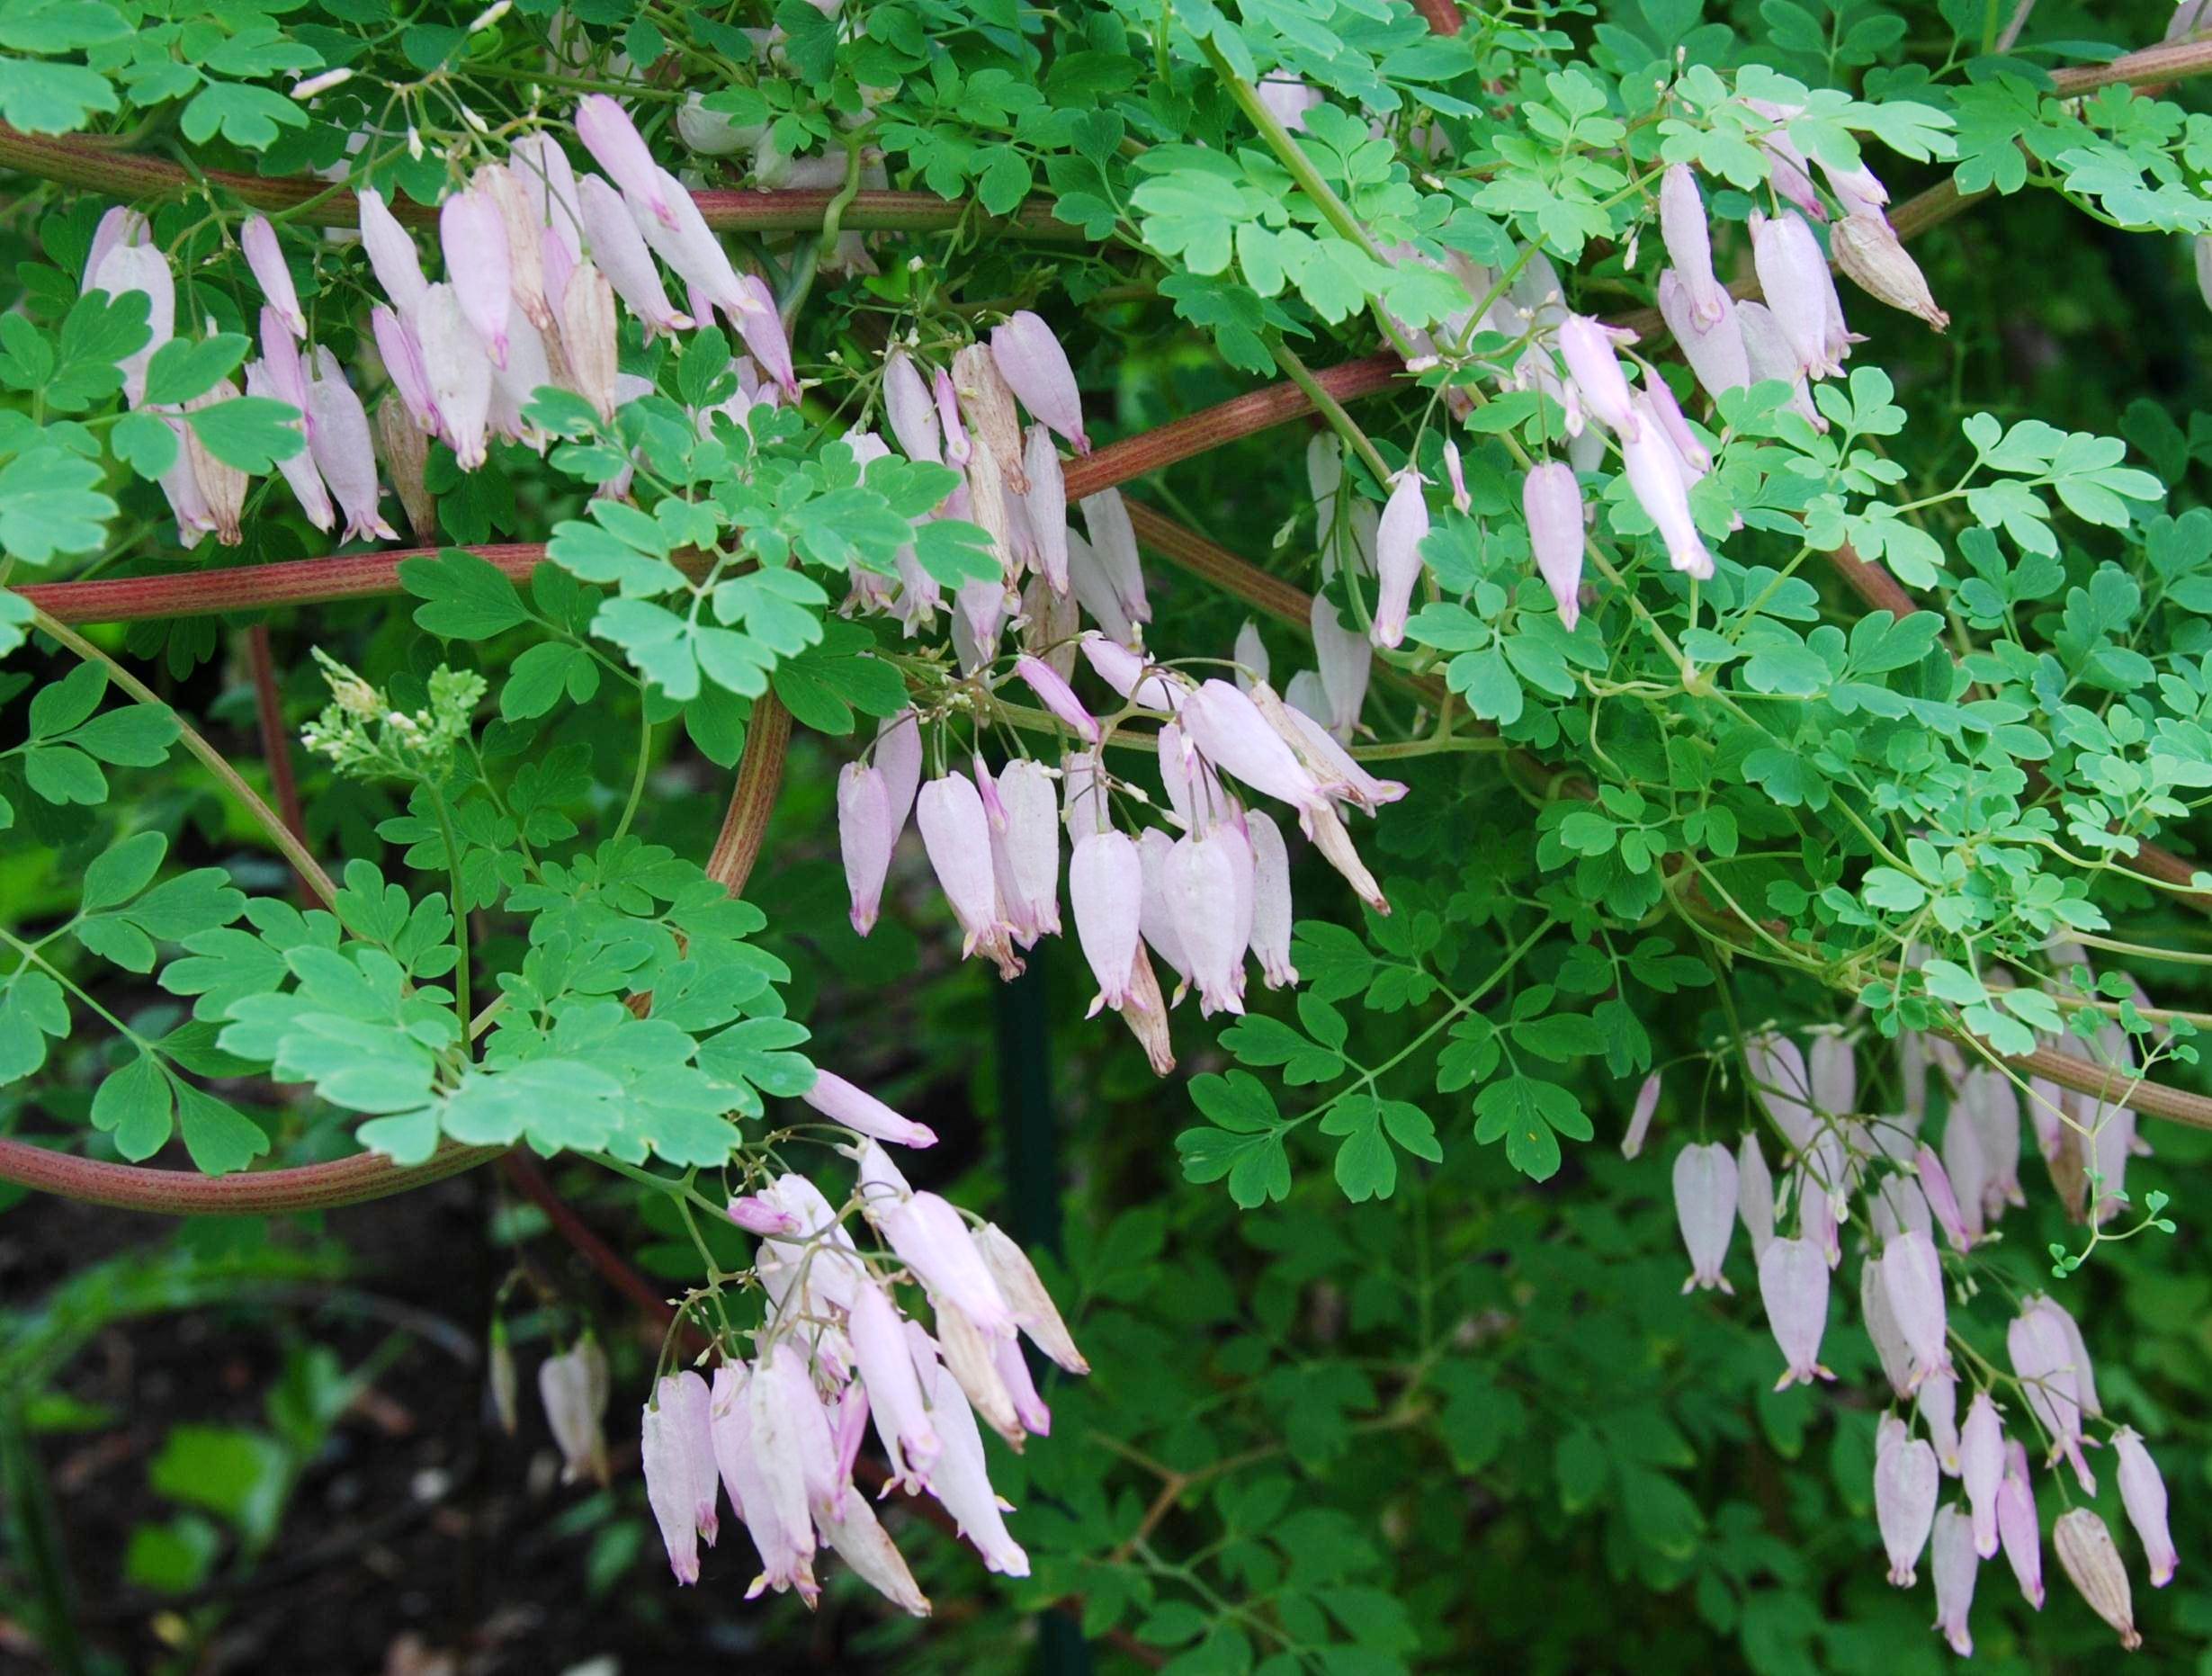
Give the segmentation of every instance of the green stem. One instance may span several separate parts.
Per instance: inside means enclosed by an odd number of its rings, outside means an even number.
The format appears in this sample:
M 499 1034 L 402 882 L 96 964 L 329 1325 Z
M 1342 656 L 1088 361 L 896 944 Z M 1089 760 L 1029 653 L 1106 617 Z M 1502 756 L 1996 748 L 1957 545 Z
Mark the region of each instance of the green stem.
M 1378 485 L 1387 485 L 1392 472 L 1369 438 L 1294 351 L 1278 340 L 1271 348 L 1277 364 L 1371 471 Z
M 445 798 L 438 789 L 427 787 L 437 815 L 449 869 L 452 914 L 456 957 L 455 981 L 455 1008 L 465 1043 L 471 1038 L 470 967 L 467 911 L 461 869 L 461 853 L 452 823 Z
M 652 723 L 640 696 L 640 731 L 636 766 L 625 804 L 613 835 L 613 839 L 617 842 L 626 835 L 640 807 L 647 782 L 651 758 Z
M 335 906 L 336 886 L 300 839 L 217 749 L 155 692 L 111 655 L 42 610 L 34 608 L 33 622 L 36 628 L 86 661 L 101 666 L 116 684 L 138 700 L 170 713 L 179 727 L 179 741 L 198 758 L 262 827 L 270 839 L 327 906 Z

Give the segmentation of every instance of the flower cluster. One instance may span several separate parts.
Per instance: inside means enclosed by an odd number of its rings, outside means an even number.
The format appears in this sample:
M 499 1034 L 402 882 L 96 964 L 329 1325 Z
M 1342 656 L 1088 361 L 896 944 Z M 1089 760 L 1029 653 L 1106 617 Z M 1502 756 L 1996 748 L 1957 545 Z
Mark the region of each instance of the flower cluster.
M 641 1444 L 649 1498 L 678 1582 L 699 1580 L 699 1541 L 716 1542 L 721 1490 L 751 1537 L 762 1566 L 748 1594 L 795 1590 L 811 1605 L 819 1592 L 812 1564 L 819 1546 L 834 1549 L 864 1579 L 906 1611 L 923 1616 L 930 1607 L 853 1476 L 870 1425 L 889 1464 L 883 1491 L 932 1495 L 994 1571 L 1026 1576 L 1028 1558 L 1007 1529 L 989 1477 L 979 1421 L 1018 1450 L 1027 1436 L 1049 1433 L 1051 1412 L 1034 1385 L 1016 1334 L 1071 1375 L 1089 1370 L 1034 1268 L 1015 1241 L 988 1222 L 973 1227 L 942 1197 L 911 1188 L 882 1145 L 929 1146 L 936 1137 L 834 1073 L 821 1072 L 803 1099 L 852 1137 L 858 1183 L 845 1206 L 835 1207 L 806 1177 L 790 1172 L 730 1203 L 730 1220 L 760 1240 L 752 1275 L 769 1302 L 749 1358 L 725 1358 L 708 1380 L 687 1369 L 659 1377 L 641 1418 Z M 935 1333 L 907 1314 L 898 1297 L 900 1284 L 918 1286 L 930 1308 Z M 862 1250 L 845 1226 L 857 1214 L 890 1258 Z
M 1748 1085 L 1787 1148 L 1778 1188 L 1754 1133 L 1733 1152 L 1718 1143 L 1685 1145 L 1672 1165 L 1675 1209 L 1693 1271 L 1682 1288 L 1733 1290 L 1722 1270 L 1738 1223 L 1748 1239 L 1769 1322 L 1786 1365 L 1777 1386 L 1834 1377 L 1819 1361 L 1844 1227 L 1856 1218 L 1865 1235 L 1858 1280 L 1861 1316 L 1894 1400 L 1877 1430 L 1873 1489 L 1877 1522 L 1894 1584 L 1911 1587 L 1923 1550 L 1931 1552 L 1939 1627 L 1962 1656 L 1973 1651 L 1967 1620 L 1979 1563 L 2003 1552 L 2026 1600 L 2039 1610 L 2045 1597 L 2029 1437 L 2048 1469 L 2064 1461 L 2082 1494 L 2097 1490 L 2085 1449 L 2105 1440 L 2113 1447 L 2123 1504 L 2141 1542 L 2152 1584 L 2167 1584 L 2177 1565 L 2160 1474 L 2136 1432 L 2106 1421 L 2086 1344 L 2073 1313 L 2049 1295 L 2024 1295 L 2006 1329 L 2003 1364 L 1966 1340 L 1949 1313 L 1951 1294 L 1971 1300 L 1988 1280 L 1974 1256 L 2010 1206 L 2020 1205 L 2021 1106 L 2019 1092 L 2002 1070 L 1969 1067 L 1948 1040 L 1907 1035 L 1901 1045 L 1905 1099 L 1895 1115 L 1861 1113 L 1855 1054 L 1840 1035 L 1816 1035 L 1806 1046 L 1769 1033 L 1745 1044 Z M 2134 1136 L 2132 1114 L 2037 1081 L 2026 1091 L 2051 1179 L 2077 1215 L 2101 1222 L 2121 1203 L 2118 1177 Z M 2069 1578 L 2130 1648 L 2137 1645 L 2126 1571 L 2109 1530 L 2094 1509 L 2076 1506 L 2055 1519 L 2052 1543 Z M 1939 1145 L 1921 1138 L 1930 1065 L 1939 1067 L 1949 1098 Z M 1640 1152 L 1661 1091 L 1655 1076 L 1642 1089 L 1623 1151 Z M 1961 1496 L 1938 1510 L 1945 1476 L 1957 1481 Z M 2127 1033 L 2111 1026 L 2104 1049 L 2125 1054 Z M 1959 1420 L 1962 1378 L 1972 1394 Z

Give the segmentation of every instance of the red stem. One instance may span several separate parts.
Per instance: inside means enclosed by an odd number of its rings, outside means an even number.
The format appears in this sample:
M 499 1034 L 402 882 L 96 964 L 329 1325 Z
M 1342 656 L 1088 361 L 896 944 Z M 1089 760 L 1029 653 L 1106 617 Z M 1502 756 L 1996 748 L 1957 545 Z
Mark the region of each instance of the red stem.
M 290 735 L 285 724 L 267 624 L 256 623 L 246 632 L 245 642 L 263 749 L 275 805 L 285 826 L 305 847 L 307 837 L 302 809 L 290 749 Z M 312 883 L 294 870 L 298 892 L 304 902 L 318 900 Z

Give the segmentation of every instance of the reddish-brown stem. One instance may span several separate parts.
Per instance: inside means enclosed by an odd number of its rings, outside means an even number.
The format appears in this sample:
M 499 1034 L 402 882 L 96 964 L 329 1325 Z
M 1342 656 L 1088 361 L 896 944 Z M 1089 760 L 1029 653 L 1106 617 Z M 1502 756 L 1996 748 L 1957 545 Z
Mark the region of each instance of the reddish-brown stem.
M 781 782 L 790 734 L 791 714 L 771 692 L 756 701 L 748 725 L 748 738 L 724 820 L 705 868 L 708 876 L 725 885 L 731 896 L 740 895 L 757 860 Z
M 559 1195 L 534 1159 L 518 1147 L 502 1153 L 499 1166 L 510 1187 L 542 1210 L 553 1229 L 609 1285 L 658 1326 L 665 1327 L 676 1313 L 659 1291 L 634 1268 Z M 694 1353 L 707 1347 L 706 1336 L 689 1322 L 683 1330 L 688 1350 Z
M 424 1165 L 401 1167 L 381 1154 L 363 1154 L 325 1164 L 215 1177 L 85 1159 L 19 1141 L 0 1139 L 0 1179 L 66 1198 L 115 1207 L 169 1215 L 267 1214 L 329 1209 L 384 1197 L 452 1176 L 500 1155 L 501 1148 L 445 1145 Z
M 291 739 L 282 714 L 281 695 L 267 624 L 258 623 L 245 632 L 245 645 L 263 750 L 277 811 L 288 829 L 305 846 L 307 838 L 302 808 L 291 755 Z M 304 876 L 294 874 L 302 900 L 314 898 L 313 886 Z
M 28 135 L 0 124 L 0 170 L 12 170 L 139 203 L 190 197 L 201 189 L 182 166 L 159 157 L 112 149 L 81 139 Z M 1006 217 L 990 217 L 967 201 L 948 201 L 929 193 L 864 189 L 856 193 L 839 218 L 847 231 L 941 231 L 970 224 L 981 230 L 1052 243 L 1088 243 L 1080 228 L 1053 219 L 1050 200 L 1034 198 Z M 300 221 L 316 227 L 354 228 L 359 220 L 354 193 L 311 177 L 261 177 L 222 170 L 200 170 L 199 178 L 216 192 L 265 212 L 298 210 Z M 837 192 L 828 189 L 768 192 L 706 190 L 692 194 L 710 227 L 725 229 L 818 231 Z M 437 211 L 400 196 L 390 204 L 399 220 L 422 225 L 435 222 Z

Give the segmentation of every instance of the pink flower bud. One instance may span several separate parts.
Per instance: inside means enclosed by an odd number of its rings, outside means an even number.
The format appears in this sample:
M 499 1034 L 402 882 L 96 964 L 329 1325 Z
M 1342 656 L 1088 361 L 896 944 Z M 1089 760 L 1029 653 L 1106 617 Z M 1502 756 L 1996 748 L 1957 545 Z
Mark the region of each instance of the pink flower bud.
M 432 399 L 439 416 L 442 432 L 464 471 L 482 465 L 487 458 L 486 434 L 490 403 L 493 369 L 450 286 L 439 284 L 427 287 L 414 319 Z
M 1786 1360 L 1786 1371 L 1775 1387 L 1778 1391 L 1796 1383 L 1834 1376 L 1818 1363 L 1819 1347 L 1825 1330 L 1829 1287 L 1829 1266 L 1823 1253 L 1808 1241 L 1778 1239 L 1771 1241 L 1759 1261 L 1760 1291 L 1771 1331 Z
M 1657 294 L 1661 312 L 1703 390 L 1715 399 L 1728 390 L 1744 388 L 1751 381 L 1750 363 L 1735 301 L 1716 286 L 1714 295 L 1719 309 L 1719 318 L 1708 326 L 1697 320 L 1690 284 L 1671 268 L 1661 274 Z
M 818 1071 L 814 1083 L 801 1097 L 807 1105 L 834 1122 L 878 1141 L 915 1148 L 935 1146 L 937 1137 L 927 1126 L 912 1122 L 844 1079 L 828 1071 Z
M 1691 515 L 1680 459 L 1657 426 L 1647 426 L 1622 440 L 1622 450 L 1630 488 L 1641 507 L 1658 530 L 1668 551 L 1672 568 L 1703 580 L 1714 575 L 1714 560 Z
M 678 1584 L 695 1584 L 699 1576 L 698 1538 L 703 1535 L 712 1546 L 718 1528 L 718 1484 L 710 1421 L 710 1395 L 707 1385 L 697 1374 L 687 1370 L 659 1379 L 652 1403 L 644 1407 L 641 1430 L 641 1456 L 649 1501 Z
M 1770 220 L 1754 213 L 1751 222 L 1754 260 L 1767 307 L 1771 309 L 1803 372 L 1813 378 L 1840 375 L 1851 340 L 1842 326 L 1840 308 L 1829 266 L 1809 224 L 1796 213 L 1787 211 Z
M 317 375 L 309 385 L 309 443 L 316 464 L 346 516 L 342 540 L 398 539 L 396 533 L 381 515 L 375 457 L 368 416 L 333 355 L 319 346 L 316 352 Z
M 1624 444 L 1636 437 L 1641 428 L 1631 407 L 1628 387 L 1614 352 L 1614 343 L 1624 337 L 1634 342 L 1634 334 L 1623 334 L 1590 317 L 1569 314 L 1559 327 L 1559 347 L 1583 408 L 1610 429 Z
M 2039 1523 L 2035 1499 L 2028 1479 L 2028 1465 L 2024 1447 L 2015 1440 L 2005 1445 L 2005 1471 L 1996 1496 L 1996 1525 L 2003 1550 L 2023 1595 L 2032 1608 L 2039 1611 L 2046 1598 L 2042 1578 Z
M 1102 1006 L 1120 1009 L 1128 999 L 1130 977 L 1136 955 L 1143 897 L 1143 868 L 1137 844 L 1118 830 L 1090 831 L 1076 838 L 1070 864 L 1069 888 L 1079 939 L 1099 988 L 1086 1017 L 1095 1016 Z
M 871 931 L 879 915 L 882 892 L 898 832 L 892 822 L 886 778 L 877 767 L 849 762 L 839 772 L 837 796 L 840 850 L 851 900 L 850 919 L 855 933 L 864 937 Z
M 933 372 L 931 379 L 931 395 L 944 444 L 944 462 L 955 467 L 966 466 L 972 457 L 972 447 L 966 426 L 961 416 L 958 396 L 948 371 L 939 368 Z
M 2103 1412 L 2095 1386 L 2093 1368 L 2081 1330 L 2072 1313 L 2046 1293 L 2029 1299 L 2030 1306 L 2052 1320 L 2064 1336 L 2070 1359 L 2070 1368 L 2075 1382 L 2077 1396 L 2083 1412 L 2101 1418 Z
M 1084 498 L 1079 502 L 1089 537 L 1089 551 L 1103 573 L 1122 614 L 1131 624 L 1150 622 L 1151 616 L 1134 530 L 1118 489 L 1108 488 Z M 1115 640 L 1126 640 L 1125 635 L 1115 634 Z M 1071 546 L 1071 583 L 1074 551 Z
M 289 268 L 286 264 L 274 228 L 264 215 L 249 215 L 241 230 L 240 243 L 249 267 L 264 296 L 296 338 L 304 338 L 308 328 Z
M 1863 1322 L 1886 1379 L 1900 1398 L 1909 1395 L 1914 1388 L 1912 1355 L 1897 1326 L 1882 1278 L 1879 1260 L 1870 1257 L 1861 1264 L 1859 1298 Z
M 1124 644 L 1095 632 L 1084 635 L 1079 649 L 1094 671 L 1111 688 L 1142 709 L 1171 714 L 1179 713 L 1189 690 L 1179 679 L 1165 671 L 1152 668 L 1145 656 Z
M 676 309 L 670 302 L 651 255 L 625 201 L 600 177 L 587 174 L 577 182 L 578 209 L 590 258 L 605 276 L 626 308 L 641 321 L 649 341 L 655 334 L 685 329 L 694 324 L 693 318 Z
M 1068 442 L 1079 456 L 1090 453 L 1091 445 L 1083 427 L 1079 393 L 1066 353 L 1049 326 L 1033 311 L 1017 311 L 992 332 L 990 351 L 1001 377 L 1033 417 Z
M 1219 1011 L 1241 1014 L 1241 966 L 1249 938 L 1249 928 L 1240 935 L 1237 919 L 1237 848 L 1220 829 L 1202 835 L 1187 835 L 1174 842 L 1166 858 L 1163 883 L 1166 905 L 1199 991 L 1202 1016 Z
M 1877 1521 L 1889 1561 L 1888 1580 L 1897 1587 L 1911 1587 L 1915 1580 L 1915 1569 L 1933 1520 L 1939 1483 L 1939 1469 L 1931 1446 L 1923 1439 L 1906 1440 L 1903 1423 L 1886 1415 L 1882 1422 L 1883 1436 L 1877 1442 L 1874 1478 L 1874 1495 Z
M 409 314 L 421 304 L 426 287 L 415 239 L 387 207 L 380 193 L 366 188 L 357 194 L 357 218 L 360 233 L 376 280 L 393 306 L 403 314 Z
M 876 1431 L 894 1465 L 893 1483 L 909 1490 L 928 1487 L 930 1472 L 942 1455 L 942 1444 L 927 1407 L 905 1326 L 887 1290 L 872 1280 L 856 1286 L 847 1322 L 859 1376 L 867 1393 Z
M 745 1388 L 750 1450 L 757 1468 L 757 1486 L 748 1483 L 744 1503 L 748 1528 L 763 1558 L 763 1572 L 747 1592 L 749 1599 L 768 1587 L 780 1592 L 794 1587 L 810 1603 L 819 1594 L 811 1566 L 816 1543 L 808 1491 L 807 1455 L 828 1458 L 833 1448 L 826 1421 L 798 1352 L 786 1342 L 756 1359 Z
M 1947 1346 L 1947 1311 L 1940 1260 L 1925 1234 L 1908 1231 L 1890 1241 L 1881 1259 L 1883 1286 L 1894 1322 L 1913 1356 L 1915 1382 L 1930 1374 L 1949 1373 L 1950 1365 Z
M 746 1231 L 759 1235 L 797 1234 L 802 1232 L 802 1225 L 795 1215 L 759 1196 L 748 1195 L 730 1199 L 725 1211 L 732 1223 Z
M 990 824 L 980 793 L 967 776 L 955 770 L 922 786 L 918 798 L 918 823 L 931 865 L 963 931 L 963 958 L 981 949 L 1004 966 L 1011 957 L 1006 947 L 1006 932 L 997 912 L 997 892 L 992 869 Z
M 1370 680 L 1373 662 L 1372 648 L 1366 634 L 1344 623 L 1336 605 L 1317 593 L 1311 608 L 1310 622 L 1321 683 L 1327 700 L 1326 714 L 1322 719 L 1329 731 L 1342 739 L 1348 739 L 1357 727 Z
M 329 531 L 336 521 L 327 490 L 308 449 L 304 448 L 276 462 L 277 469 L 292 490 L 308 519 L 318 530 Z M 304 416 L 298 425 L 303 435 L 307 405 L 303 390 L 297 402 L 280 390 L 265 362 L 258 359 L 246 363 L 244 369 L 246 393 L 257 398 L 282 401 L 300 409 Z
M 574 121 L 578 137 L 599 166 L 624 193 L 669 230 L 678 226 L 677 214 L 667 192 L 668 177 L 658 167 L 628 113 L 612 97 L 593 93 L 580 100 Z
M 882 394 L 887 420 L 903 452 L 910 461 L 943 463 L 943 439 L 934 403 L 927 385 L 910 355 L 902 348 L 895 348 L 885 360 Z
M 956 1383 L 940 1365 L 933 1351 L 917 1356 L 918 1370 L 945 1451 L 932 1476 L 931 1492 L 954 1517 L 964 1537 L 975 1546 L 989 1569 L 1011 1576 L 1026 1576 L 1030 1572 L 1026 1555 L 1006 1530 L 999 1501 L 989 1482 L 982 1443 L 972 1411 Z
M 121 205 L 113 205 L 103 213 L 89 245 L 81 278 L 80 295 L 95 288 L 98 272 L 107 254 L 120 245 L 141 245 L 150 242 L 151 229 L 143 213 Z
M 1755 1263 L 1762 1256 L 1774 1233 L 1774 1193 L 1772 1179 L 1755 1134 L 1746 1133 L 1738 1148 L 1738 1214 L 1749 1241 Z
M 1810 1073 L 1803 1053 L 1793 1040 L 1774 1032 L 1749 1037 L 1743 1048 L 1749 1089 L 1795 1149 L 1802 1152 L 1811 1146 L 1817 1128 L 1813 1116 Z
M 1676 164 L 1666 169 L 1660 196 L 1661 229 L 1669 261 L 1681 276 L 1695 321 L 1709 328 L 1724 318 L 1724 304 L 1713 269 L 1707 214 L 1693 173 L 1687 165 Z
M 1954 1375 L 1932 1374 L 1922 1379 L 1916 1393 L 1915 1407 L 1936 1452 L 1939 1465 L 1946 1476 L 1961 1475 L 1961 1441 L 1956 1412 L 1957 1382 Z
M 1797 354 L 1773 312 L 1763 304 L 1747 300 L 1738 306 L 1737 316 L 1751 381 L 1778 381 L 1791 387 L 1788 406 L 1817 431 L 1825 434 L 1829 423 L 1812 400 Z
M 1582 495 L 1571 465 L 1552 460 L 1532 466 L 1523 481 L 1523 506 L 1536 565 L 1551 592 L 1563 626 L 1572 632 L 1580 620 L 1579 593 L 1583 565 L 1585 537 Z
M 987 1336 L 1008 1336 L 1016 1330 L 1014 1319 L 959 1213 L 943 1198 L 929 1192 L 917 1192 L 903 1199 L 876 1193 L 866 1199 L 863 1209 L 901 1260 L 920 1278 L 934 1298 L 958 1307 L 978 1331 Z
M 2122 1427 L 2113 1436 L 2120 1492 L 2127 1517 L 2142 1543 L 2152 1586 L 2163 1589 L 2172 1580 L 2178 1566 L 2178 1555 L 2168 1528 L 2168 1494 L 2157 1466 L 2133 1428 Z
M 2133 1620 L 2131 1591 L 2125 1568 L 2107 1525 L 2092 1509 L 2078 1506 L 2059 1516 L 2053 1527 L 2054 1546 L 2064 1572 L 2093 1611 L 2118 1634 L 2124 1650 L 2139 1649 L 2143 1640 Z
M 1984 1213 L 1989 1174 L 1977 1127 L 1966 1107 L 1963 1093 L 1954 1100 L 1942 1139 L 1942 1161 L 1963 1229 L 1971 1240 L 1979 1240 L 1984 1229 Z
M 1689 427 L 1670 388 L 1654 367 L 1646 366 L 1643 381 L 1643 390 L 1638 410 L 1653 415 L 1689 472 L 1692 481 L 1708 473 L 1713 466 L 1710 453 Z M 1815 1041 L 1835 1041 L 1849 1062 L 1849 1048 L 1838 1038 L 1822 1037 Z M 1853 1108 L 1848 1099 L 1832 1109 L 1843 1112 Z
M 507 365 L 511 290 L 510 265 L 504 223 L 495 202 L 471 189 L 449 197 L 440 211 L 440 238 L 448 279 L 463 314 L 484 345 L 495 368 Z
M 1733 1289 L 1721 1271 L 1733 1230 L 1738 1182 L 1735 1161 L 1724 1144 L 1714 1143 L 1688 1145 L 1677 1155 L 1671 1174 L 1678 1223 L 1692 1262 L 1692 1271 L 1681 1292 L 1716 1287 L 1733 1295 Z
M 1041 659 L 1025 654 L 1016 659 L 1015 672 L 1034 691 L 1045 708 L 1090 746 L 1097 746 L 1103 734 L 1099 725 L 1065 680 Z
M 1662 1091 L 1661 1078 L 1655 1071 L 1646 1077 L 1640 1086 L 1628 1125 L 1621 1143 L 1622 1157 L 1633 1160 L 1640 1155 Z
M 1983 1558 L 1993 1557 L 1998 1550 L 1998 1497 L 2004 1473 L 2005 1446 L 2000 1420 L 1991 1397 L 1985 1390 L 1975 1395 L 1960 1434 L 1960 1475 L 1971 1511 L 1975 1549 Z
M 1960 1657 L 1971 1657 L 1974 1648 L 1968 1623 L 1979 1562 L 1966 1519 L 1955 1504 L 1946 1506 L 1933 1519 L 1932 1559 L 1938 1617 L 1933 1627 L 1943 1633 L 1954 1652 Z
M 1393 477 L 1391 493 L 1381 517 L 1376 540 L 1376 558 L 1379 584 L 1378 598 L 1371 632 L 1375 643 L 1389 649 L 1401 644 L 1412 593 L 1423 569 L 1419 546 L 1429 532 L 1430 523 L 1419 477 L 1410 467 Z
M 1931 1148 L 1922 1142 L 1915 1150 L 1913 1165 L 1921 1191 L 1937 1224 L 1943 1229 L 1948 1242 L 1960 1254 L 1969 1250 L 1973 1238 L 1961 1216 L 1961 1210 L 1948 1173 Z

